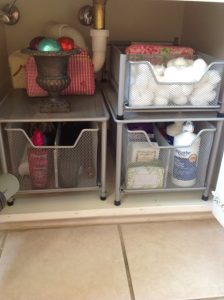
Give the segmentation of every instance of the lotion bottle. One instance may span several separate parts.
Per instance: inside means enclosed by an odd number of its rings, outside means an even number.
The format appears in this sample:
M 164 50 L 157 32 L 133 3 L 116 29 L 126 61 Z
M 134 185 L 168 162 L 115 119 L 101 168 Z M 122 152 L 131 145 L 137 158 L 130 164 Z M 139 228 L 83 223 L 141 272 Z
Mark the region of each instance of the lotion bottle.
M 174 153 L 173 166 L 172 181 L 176 186 L 183 187 L 190 187 L 195 185 L 197 176 L 198 157 L 200 148 L 200 137 L 193 133 L 194 129 L 194 124 L 190 121 L 186 121 L 183 125 L 182 133 L 174 137 L 174 146 L 175 148 Z

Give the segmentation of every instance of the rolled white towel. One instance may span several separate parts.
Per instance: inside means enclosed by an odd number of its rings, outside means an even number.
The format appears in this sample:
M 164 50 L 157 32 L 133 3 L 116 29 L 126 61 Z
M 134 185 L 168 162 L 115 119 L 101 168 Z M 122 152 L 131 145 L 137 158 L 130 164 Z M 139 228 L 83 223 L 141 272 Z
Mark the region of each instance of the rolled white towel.
M 136 77 L 136 81 L 135 79 L 136 86 L 137 85 L 141 87 L 144 87 L 148 85 L 149 83 L 149 77 L 144 75 L 142 72 L 140 75 L 139 73 Z
M 149 106 L 153 104 L 153 100 L 154 96 L 152 92 L 146 91 L 148 92 L 146 92 L 142 94 L 140 94 L 138 106 Z
M 129 84 L 132 85 L 136 83 L 136 76 L 132 74 L 130 74 L 130 80 Z
M 157 76 L 156 79 L 158 83 L 163 83 L 167 82 L 167 81 L 164 75 L 162 76 Z
M 194 70 L 192 66 L 188 66 L 183 68 L 179 71 L 179 81 L 177 82 L 191 83 L 195 81 L 194 74 Z
M 130 67 L 130 83 L 131 85 L 135 83 L 136 81 L 136 77 L 138 73 L 137 70 L 137 65 L 135 64 L 131 64 Z
M 200 80 L 205 73 L 207 69 L 208 65 L 207 64 L 203 59 L 199 58 L 200 59 L 196 59 L 193 64 L 194 76 L 194 78 L 196 81 Z
M 180 85 L 169 85 L 170 95 L 171 97 L 175 97 L 176 98 L 180 96 L 184 95 L 182 88 L 182 86 Z
M 155 97 L 161 98 L 159 97 L 165 98 L 169 98 L 170 96 L 170 89 L 168 85 L 158 85 L 157 90 L 155 92 Z
M 175 65 L 175 59 L 172 59 L 168 61 L 167 64 L 167 68 L 172 67 L 176 66 Z
M 218 83 L 220 83 L 222 78 L 221 77 L 221 76 L 218 71 L 214 70 L 211 70 L 206 73 L 206 74 L 208 81 L 216 87 Z
M 179 82 L 180 77 L 179 73 L 180 73 L 178 68 L 173 66 L 169 67 L 167 67 L 164 72 L 165 81 L 169 83 L 170 81 L 170 83 L 175 82 Z
M 173 83 L 171 82 L 178 83 L 191 83 L 195 81 L 194 76 L 194 71 L 192 66 L 189 66 L 185 67 L 168 67 L 164 72 L 164 76 L 166 80 L 166 82 Z
M 172 98 L 172 102 L 177 105 L 186 105 L 188 101 L 188 100 L 187 96 L 183 96 L 185 95 L 175 98 Z
M 154 101 L 154 105 L 157 106 L 167 106 L 169 102 L 169 99 L 164 97 L 158 96 L 156 97 L 155 97 Z
M 196 95 L 194 94 L 190 96 L 190 101 L 192 105 L 197 106 L 205 106 L 209 105 L 209 103 L 215 100 L 216 96 L 216 93 L 217 92 L 213 91 L 211 92 L 206 95 L 198 94 Z
M 163 76 L 164 74 L 165 69 L 164 65 L 153 65 L 152 68 L 153 66 L 153 70 L 156 77 L 159 76 Z
M 192 94 L 197 95 L 201 95 L 205 96 L 213 91 L 214 87 L 215 86 L 208 82 L 203 84 L 202 83 L 199 87 L 198 85 L 194 90 L 194 93 Z
M 194 86 L 194 90 L 202 87 L 209 82 L 209 75 L 208 77 L 207 72 L 201 79 L 201 80 L 195 83 L 194 82 L 193 88 Z
M 169 62 L 168 60 L 167 67 L 175 66 L 179 67 L 177 66 L 185 67 L 189 66 L 193 64 L 193 60 L 184 58 L 185 57 L 177 57 L 179 58 L 171 59 Z
M 130 86 L 129 97 L 129 105 L 131 106 L 135 106 L 135 104 L 139 102 L 140 93 L 138 89 L 138 86 L 135 84 L 134 84 Z
M 132 64 L 134 63 L 130 64 L 130 71 L 131 75 L 136 76 L 137 76 L 138 72 L 138 64 Z
M 145 74 L 146 76 L 149 72 L 149 67 L 147 63 L 140 63 L 136 64 L 136 75 Z
M 181 89 L 184 96 L 189 96 L 193 91 L 193 85 L 191 84 L 187 85 L 181 85 Z
M 160 86 L 152 77 L 149 81 L 148 88 L 151 92 L 156 92 L 159 86 Z

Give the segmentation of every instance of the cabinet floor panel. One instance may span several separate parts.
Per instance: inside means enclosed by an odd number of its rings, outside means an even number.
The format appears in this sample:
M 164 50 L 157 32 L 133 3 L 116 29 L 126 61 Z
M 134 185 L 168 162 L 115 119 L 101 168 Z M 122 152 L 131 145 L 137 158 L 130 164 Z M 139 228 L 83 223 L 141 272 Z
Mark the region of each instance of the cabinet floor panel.
M 212 201 L 203 202 L 200 198 L 202 192 L 188 192 L 183 194 L 182 192 L 170 193 L 163 193 L 135 195 L 123 195 L 122 204 L 119 208 L 114 206 L 114 201 L 115 197 L 114 192 L 110 192 L 106 201 L 99 200 L 99 191 L 93 191 L 91 192 L 62 193 L 43 195 L 27 195 L 17 197 L 14 206 L 6 207 L 0 214 L 0 230 L 9 229 L 41 228 L 62 226 L 106 224 L 160 221 L 199 219 L 207 219 L 212 217 Z

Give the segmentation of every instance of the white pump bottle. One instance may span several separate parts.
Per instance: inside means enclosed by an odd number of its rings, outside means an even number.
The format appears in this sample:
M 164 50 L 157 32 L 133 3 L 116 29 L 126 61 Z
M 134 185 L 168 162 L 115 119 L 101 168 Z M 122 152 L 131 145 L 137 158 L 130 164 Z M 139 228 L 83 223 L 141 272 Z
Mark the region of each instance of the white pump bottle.
M 200 148 L 200 137 L 193 133 L 194 129 L 194 124 L 190 121 L 186 121 L 183 125 L 182 133 L 174 137 L 174 145 L 175 149 L 174 153 L 173 168 L 172 181 L 176 186 L 183 187 L 190 187 L 195 185 L 197 176 L 198 157 Z

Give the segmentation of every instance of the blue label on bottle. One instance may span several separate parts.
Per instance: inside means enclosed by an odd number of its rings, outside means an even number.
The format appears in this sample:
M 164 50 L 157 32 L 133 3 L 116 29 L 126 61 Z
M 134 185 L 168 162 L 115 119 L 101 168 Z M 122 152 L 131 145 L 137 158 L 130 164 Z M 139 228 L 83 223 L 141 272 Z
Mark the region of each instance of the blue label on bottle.
M 197 168 L 197 155 L 193 154 L 186 158 L 175 156 L 174 158 L 174 162 L 173 177 L 179 180 L 187 181 L 189 180 L 193 180 L 196 178 Z

